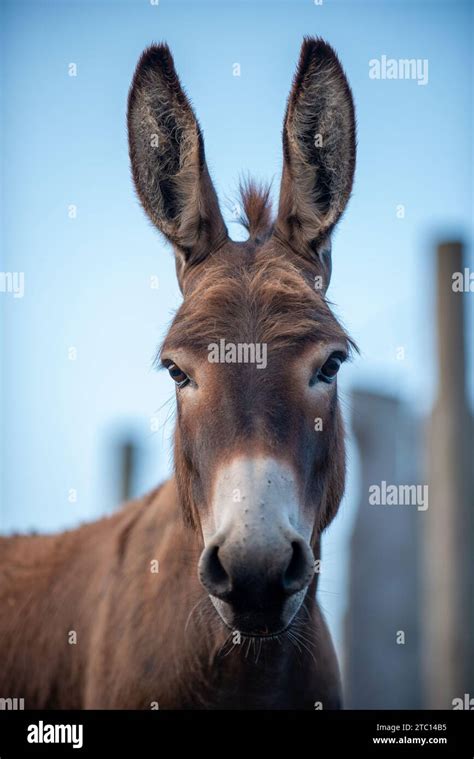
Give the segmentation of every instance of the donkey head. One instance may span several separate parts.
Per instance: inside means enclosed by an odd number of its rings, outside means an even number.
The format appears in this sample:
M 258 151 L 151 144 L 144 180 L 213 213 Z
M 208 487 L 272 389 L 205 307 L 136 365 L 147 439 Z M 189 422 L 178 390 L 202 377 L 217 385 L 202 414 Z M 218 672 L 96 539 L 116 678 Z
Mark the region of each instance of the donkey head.
M 175 472 L 185 522 L 204 539 L 198 575 L 224 623 L 249 635 L 272 635 L 289 627 L 308 590 L 315 592 L 314 559 L 319 557 L 320 534 L 335 514 L 343 492 L 345 467 L 343 432 L 337 396 L 337 373 L 353 345 L 324 300 L 331 273 L 330 235 L 350 196 L 355 162 L 355 122 L 351 91 L 334 50 L 320 39 L 305 39 L 285 116 L 283 134 L 284 162 L 278 213 L 272 222 L 268 191 L 247 182 L 242 194 L 243 216 L 250 238 L 244 243 L 230 240 L 206 165 L 201 130 L 179 81 L 169 49 L 164 44 L 147 49 L 138 63 L 129 96 L 128 122 L 131 163 L 136 190 L 149 217 L 174 246 L 178 278 L 184 298 L 161 349 L 161 360 L 176 384 L 177 424 L 175 435 Z

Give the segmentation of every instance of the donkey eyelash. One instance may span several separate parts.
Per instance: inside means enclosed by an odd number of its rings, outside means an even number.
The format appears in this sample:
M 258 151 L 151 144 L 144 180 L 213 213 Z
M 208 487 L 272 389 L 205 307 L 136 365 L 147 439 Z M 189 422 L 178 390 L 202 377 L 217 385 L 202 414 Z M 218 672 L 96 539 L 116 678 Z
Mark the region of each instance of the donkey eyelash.
M 347 361 L 349 357 L 348 353 L 342 350 L 336 350 L 329 356 L 327 360 L 332 357 L 337 358 L 341 361 L 341 364 Z
M 312 369 L 312 375 L 319 371 L 330 358 L 335 358 L 339 359 L 342 364 L 351 360 L 351 357 L 349 353 L 341 349 L 342 350 L 336 350 L 327 355 L 322 362 L 315 363 Z

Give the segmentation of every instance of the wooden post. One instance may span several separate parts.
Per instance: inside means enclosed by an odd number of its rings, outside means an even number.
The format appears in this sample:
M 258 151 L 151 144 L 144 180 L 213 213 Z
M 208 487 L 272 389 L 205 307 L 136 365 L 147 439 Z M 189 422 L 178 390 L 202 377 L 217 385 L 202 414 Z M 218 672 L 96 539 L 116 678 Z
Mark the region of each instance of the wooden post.
M 134 479 L 137 467 L 138 449 L 136 444 L 131 440 L 124 440 L 120 446 L 120 497 L 119 504 L 132 498 L 133 492 Z
M 466 397 L 464 306 L 466 298 L 474 298 L 473 294 L 453 291 L 453 273 L 464 271 L 462 243 L 448 242 L 439 245 L 437 251 L 437 278 L 436 315 L 438 354 L 438 395 L 427 431 L 429 506 L 423 521 L 424 542 L 424 580 L 423 605 L 424 629 L 423 644 L 425 703 L 428 708 L 453 708 L 453 699 L 462 697 L 470 689 L 473 696 L 472 670 L 474 590 L 473 585 L 474 500 L 472 494 L 472 424 Z
M 422 601 L 420 593 L 419 542 L 420 524 L 426 513 L 417 510 L 416 506 L 395 506 L 371 505 L 369 501 L 370 487 L 384 481 L 391 485 L 419 484 L 420 474 L 420 432 L 417 418 L 396 398 L 358 389 L 352 393 L 352 427 L 358 444 L 360 464 L 360 493 L 350 552 L 348 605 L 346 619 L 344 682 L 346 708 L 367 709 L 421 709 L 421 680 L 419 614 Z M 403 632 L 405 639 L 403 645 L 398 644 L 398 632 Z

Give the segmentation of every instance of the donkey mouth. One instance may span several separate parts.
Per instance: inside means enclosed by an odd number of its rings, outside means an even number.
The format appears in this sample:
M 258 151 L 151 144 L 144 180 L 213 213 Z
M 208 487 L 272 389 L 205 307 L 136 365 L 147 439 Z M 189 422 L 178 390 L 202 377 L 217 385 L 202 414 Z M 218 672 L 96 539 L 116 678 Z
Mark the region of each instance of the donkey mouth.
M 301 592 L 301 599 L 294 596 L 286 602 L 283 606 L 257 609 L 235 609 L 225 602 L 211 595 L 209 597 L 219 617 L 226 627 L 234 633 L 239 633 L 245 638 L 275 638 L 286 632 L 292 625 L 304 599 L 304 592 Z

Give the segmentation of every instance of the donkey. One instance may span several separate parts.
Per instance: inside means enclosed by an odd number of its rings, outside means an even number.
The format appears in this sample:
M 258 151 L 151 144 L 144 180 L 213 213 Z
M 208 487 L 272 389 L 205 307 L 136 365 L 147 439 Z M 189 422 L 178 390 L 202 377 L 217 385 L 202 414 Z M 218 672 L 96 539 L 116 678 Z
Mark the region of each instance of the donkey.
M 198 122 L 180 84 L 169 48 L 164 44 L 147 48 L 138 62 L 127 102 L 131 166 L 137 194 L 149 218 L 173 245 L 183 300 L 157 358 L 176 386 L 177 418 L 174 446 L 174 476 L 152 492 L 104 519 L 58 535 L 8 537 L 0 541 L 0 642 L 1 646 L 0 697 L 25 699 L 25 708 L 260 709 L 338 709 L 342 702 L 339 670 L 331 639 L 316 598 L 322 531 L 333 520 L 343 493 L 345 472 L 344 432 L 337 396 L 337 373 L 355 345 L 331 312 L 325 296 L 331 273 L 330 236 L 350 197 L 355 164 L 355 119 L 351 91 L 335 51 L 321 39 L 305 38 L 287 107 L 283 131 L 284 160 L 278 211 L 273 220 L 268 189 L 249 181 L 243 186 L 241 203 L 249 240 L 235 243 L 229 237 L 205 161 L 204 143 Z M 225 344 L 224 360 L 209 360 L 211 346 L 220 345 Z M 251 346 L 265 346 L 266 362 L 255 363 Z M 246 346 L 245 360 L 235 360 L 235 346 Z

